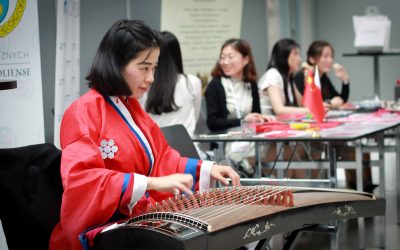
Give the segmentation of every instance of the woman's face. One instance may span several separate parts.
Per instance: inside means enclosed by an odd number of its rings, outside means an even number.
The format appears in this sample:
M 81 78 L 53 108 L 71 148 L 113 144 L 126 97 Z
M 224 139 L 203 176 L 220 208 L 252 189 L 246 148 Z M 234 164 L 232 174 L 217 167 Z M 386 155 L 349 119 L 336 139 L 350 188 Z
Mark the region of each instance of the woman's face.
M 226 45 L 221 52 L 219 60 L 219 64 L 225 75 L 231 77 L 238 79 L 242 79 L 243 77 L 243 68 L 247 65 L 249 60 L 247 56 L 243 57 L 243 55 L 232 47 L 231 45 Z
M 316 60 L 316 64 L 318 67 L 319 72 L 323 73 L 327 73 L 330 71 L 334 60 L 333 55 L 332 49 L 328 46 L 325 46 L 322 51 L 321 55 L 317 61 Z
M 152 48 L 150 51 L 150 49 L 139 52 L 137 57 L 131 60 L 125 67 L 122 72 L 122 74 L 127 84 L 132 92 L 131 98 L 138 99 L 142 97 L 144 93 L 148 90 L 151 84 L 154 80 L 154 73 L 157 66 L 159 56 L 160 52 L 159 48 Z
M 288 60 L 289 69 L 289 73 L 292 73 L 298 71 L 300 67 L 301 60 L 300 49 L 297 47 L 296 47 L 292 49 L 289 55 Z

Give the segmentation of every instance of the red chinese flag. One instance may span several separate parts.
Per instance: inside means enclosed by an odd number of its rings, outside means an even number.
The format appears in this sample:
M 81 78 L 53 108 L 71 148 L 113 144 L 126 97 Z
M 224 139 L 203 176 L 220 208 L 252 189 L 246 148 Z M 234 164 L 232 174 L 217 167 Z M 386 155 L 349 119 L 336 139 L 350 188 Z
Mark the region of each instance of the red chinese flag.
M 325 110 L 323 105 L 322 96 L 320 88 L 315 85 L 313 73 L 310 69 L 306 78 L 305 85 L 305 87 L 303 99 L 303 105 L 308 108 L 319 125 L 323 121 L 325 114 Z M 316 73 L 316 77 L 319 77 L 317 71 Z

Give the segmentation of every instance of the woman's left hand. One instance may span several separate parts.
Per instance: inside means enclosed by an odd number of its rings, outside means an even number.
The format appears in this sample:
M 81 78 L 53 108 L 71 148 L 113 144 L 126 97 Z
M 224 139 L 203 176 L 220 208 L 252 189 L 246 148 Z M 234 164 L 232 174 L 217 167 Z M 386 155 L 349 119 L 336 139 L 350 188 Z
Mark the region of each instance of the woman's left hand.
M 211 169 L 211 177 L 212 179 L 220 181 L 222 184 L 227 185 L 229 184 L 228 180 L 225 179 L 227 178 L 231 178 L 232 184 L 234 186 L 240 186 L 240 177 L 230 166 L 214 164 Z
M 343 105 L 344 102 L 342 98 L 338 96 L 337 96 L 333 98 L 332 98 L 330 102 L 332 108 L 338 108 L 342 105 Z

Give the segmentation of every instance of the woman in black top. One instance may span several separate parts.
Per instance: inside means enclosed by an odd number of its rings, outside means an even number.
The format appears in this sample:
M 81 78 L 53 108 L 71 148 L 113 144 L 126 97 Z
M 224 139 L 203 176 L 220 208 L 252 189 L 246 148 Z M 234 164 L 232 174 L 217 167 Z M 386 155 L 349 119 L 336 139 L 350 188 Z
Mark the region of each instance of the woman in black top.
M 336 63 L 333 63 L 334 55 L 334 48 L 326 41 L 317 40 L 311 44 L 307 52 L 307 63 L 304 67 L 308 69 L 312 69 L 317 65 L 318 67 L 320 78 L 322 96 L 326 107 L 334 109 L 338 108 L 348 101 L 349 93 L 349 77 L 344 67 Z M 337 159 L 344 160 L 355 160 L 355 153 L 354 148 L 348 146 L 342 143 L 337 143 L 332 146 L 336 147 Z M 363 171 L 364 191 L 371 192 L 377 186 L 372 184 L 371 169 L 369 166 L 365 166 Z M 356 185 L 356 181 L 355 170 L 347 169 L 345 171 L 347 187 L 355 189 Z M 333 67 L 335 75 L 342 81 L 342 88 L 340 93 L 337 92 L 327 74 L 329 73 L 332 67 Z M 300 72 L 295 75 L 294 81 L 301 94 L 304 90 L 304 72 Z M 371 156 L 367 153 L 363 153 L 363 159 L 367 163 Z
M 320 77 L 321 89 L 322 97 L 325 103 L 325 106 L 329 108 L 338 108 L 346 102 L 347 102 L 349 95 L 349 77 L 346 71 L 343 66 L 337 63 L 333 63 L 334 61 L 334 49 L 329 43 L 325 41 L 317 40 L 312 43 L 309 48 L 307 52 L 307 65 L 304 65 L 305 68 L 310 68 L 314 70 L 315 66 L 318 66 L 318 69 Z M 333 67 L 335 75 L 341 80 L 342 84 L 342 89 L 340 93 L 337 92 L 327 74 L 329 73 L 332 67 Z M 299 91 L 303 94 L 304 92 L 304 72 L 300 71 L 294 76 L 294 81 Z
M 224 130 L 233 127 L 240 126 L 240 119 L 251 120 L 256 120 L 262 122 L 271 118 L 261 115 L 259 95 L 257 84 L 257 75 L 251 50 L 249 44 L 245 41 L 241 39 L 228 39 L 222 46 L 219 60 L 213 69 L 211 75 L 213 77 L 206 90 L 205 95 L 207 111 L 207 125 L 211 131 Z
M 207 113 L 207 125 L 211 131 L 225 130 L 234 127 L 240 126 L 241 120 L 264 122 L 265 120 L 269 121 L 272 118 L 260 114 L 261 112 L 259 94 L 256 80 L 257 76 L 254 62 L 251 50 L 249 44 L 245 41 L 241 39 L 229 39 L 222 45 L 219 60 L 213 69 L 211 74 L 213 78 L 207 87 L 205 94 Z M 248 161 L 254 162 L 254 144 L 242 142 L 240 143 L 227 143 L 225 156 L 230 159 L 235 163 L 239 165 L 239 170 L 243 170 L 247 174 L 252 174 L 254 165 Z

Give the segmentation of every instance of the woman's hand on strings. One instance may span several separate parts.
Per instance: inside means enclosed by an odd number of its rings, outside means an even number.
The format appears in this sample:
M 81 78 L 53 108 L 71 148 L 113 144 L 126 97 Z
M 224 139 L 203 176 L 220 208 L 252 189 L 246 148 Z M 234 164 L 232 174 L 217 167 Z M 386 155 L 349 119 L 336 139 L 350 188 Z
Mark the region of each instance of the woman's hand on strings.
M 217 180 L 221 182 L 224 185 L 228 185 L 229 183 L 227 179 L 225 178 L 230 178 L 233 186 L 240 186 L 240 176 L 229 166 L 214 164 L 211 169 L 211 177 L 213 180 Z
M 179 195 L 181 193 L 192 194 L 191 187 L 192 189 L 193 183 L 193 179 L 192 175 L 188 174 L 180 174 L 176 173 L 178 174 L 167 175 L 169 176 L 155 177 L 147 177 L 147 190 L 153 190 L 169 192 L 175 195 Z

